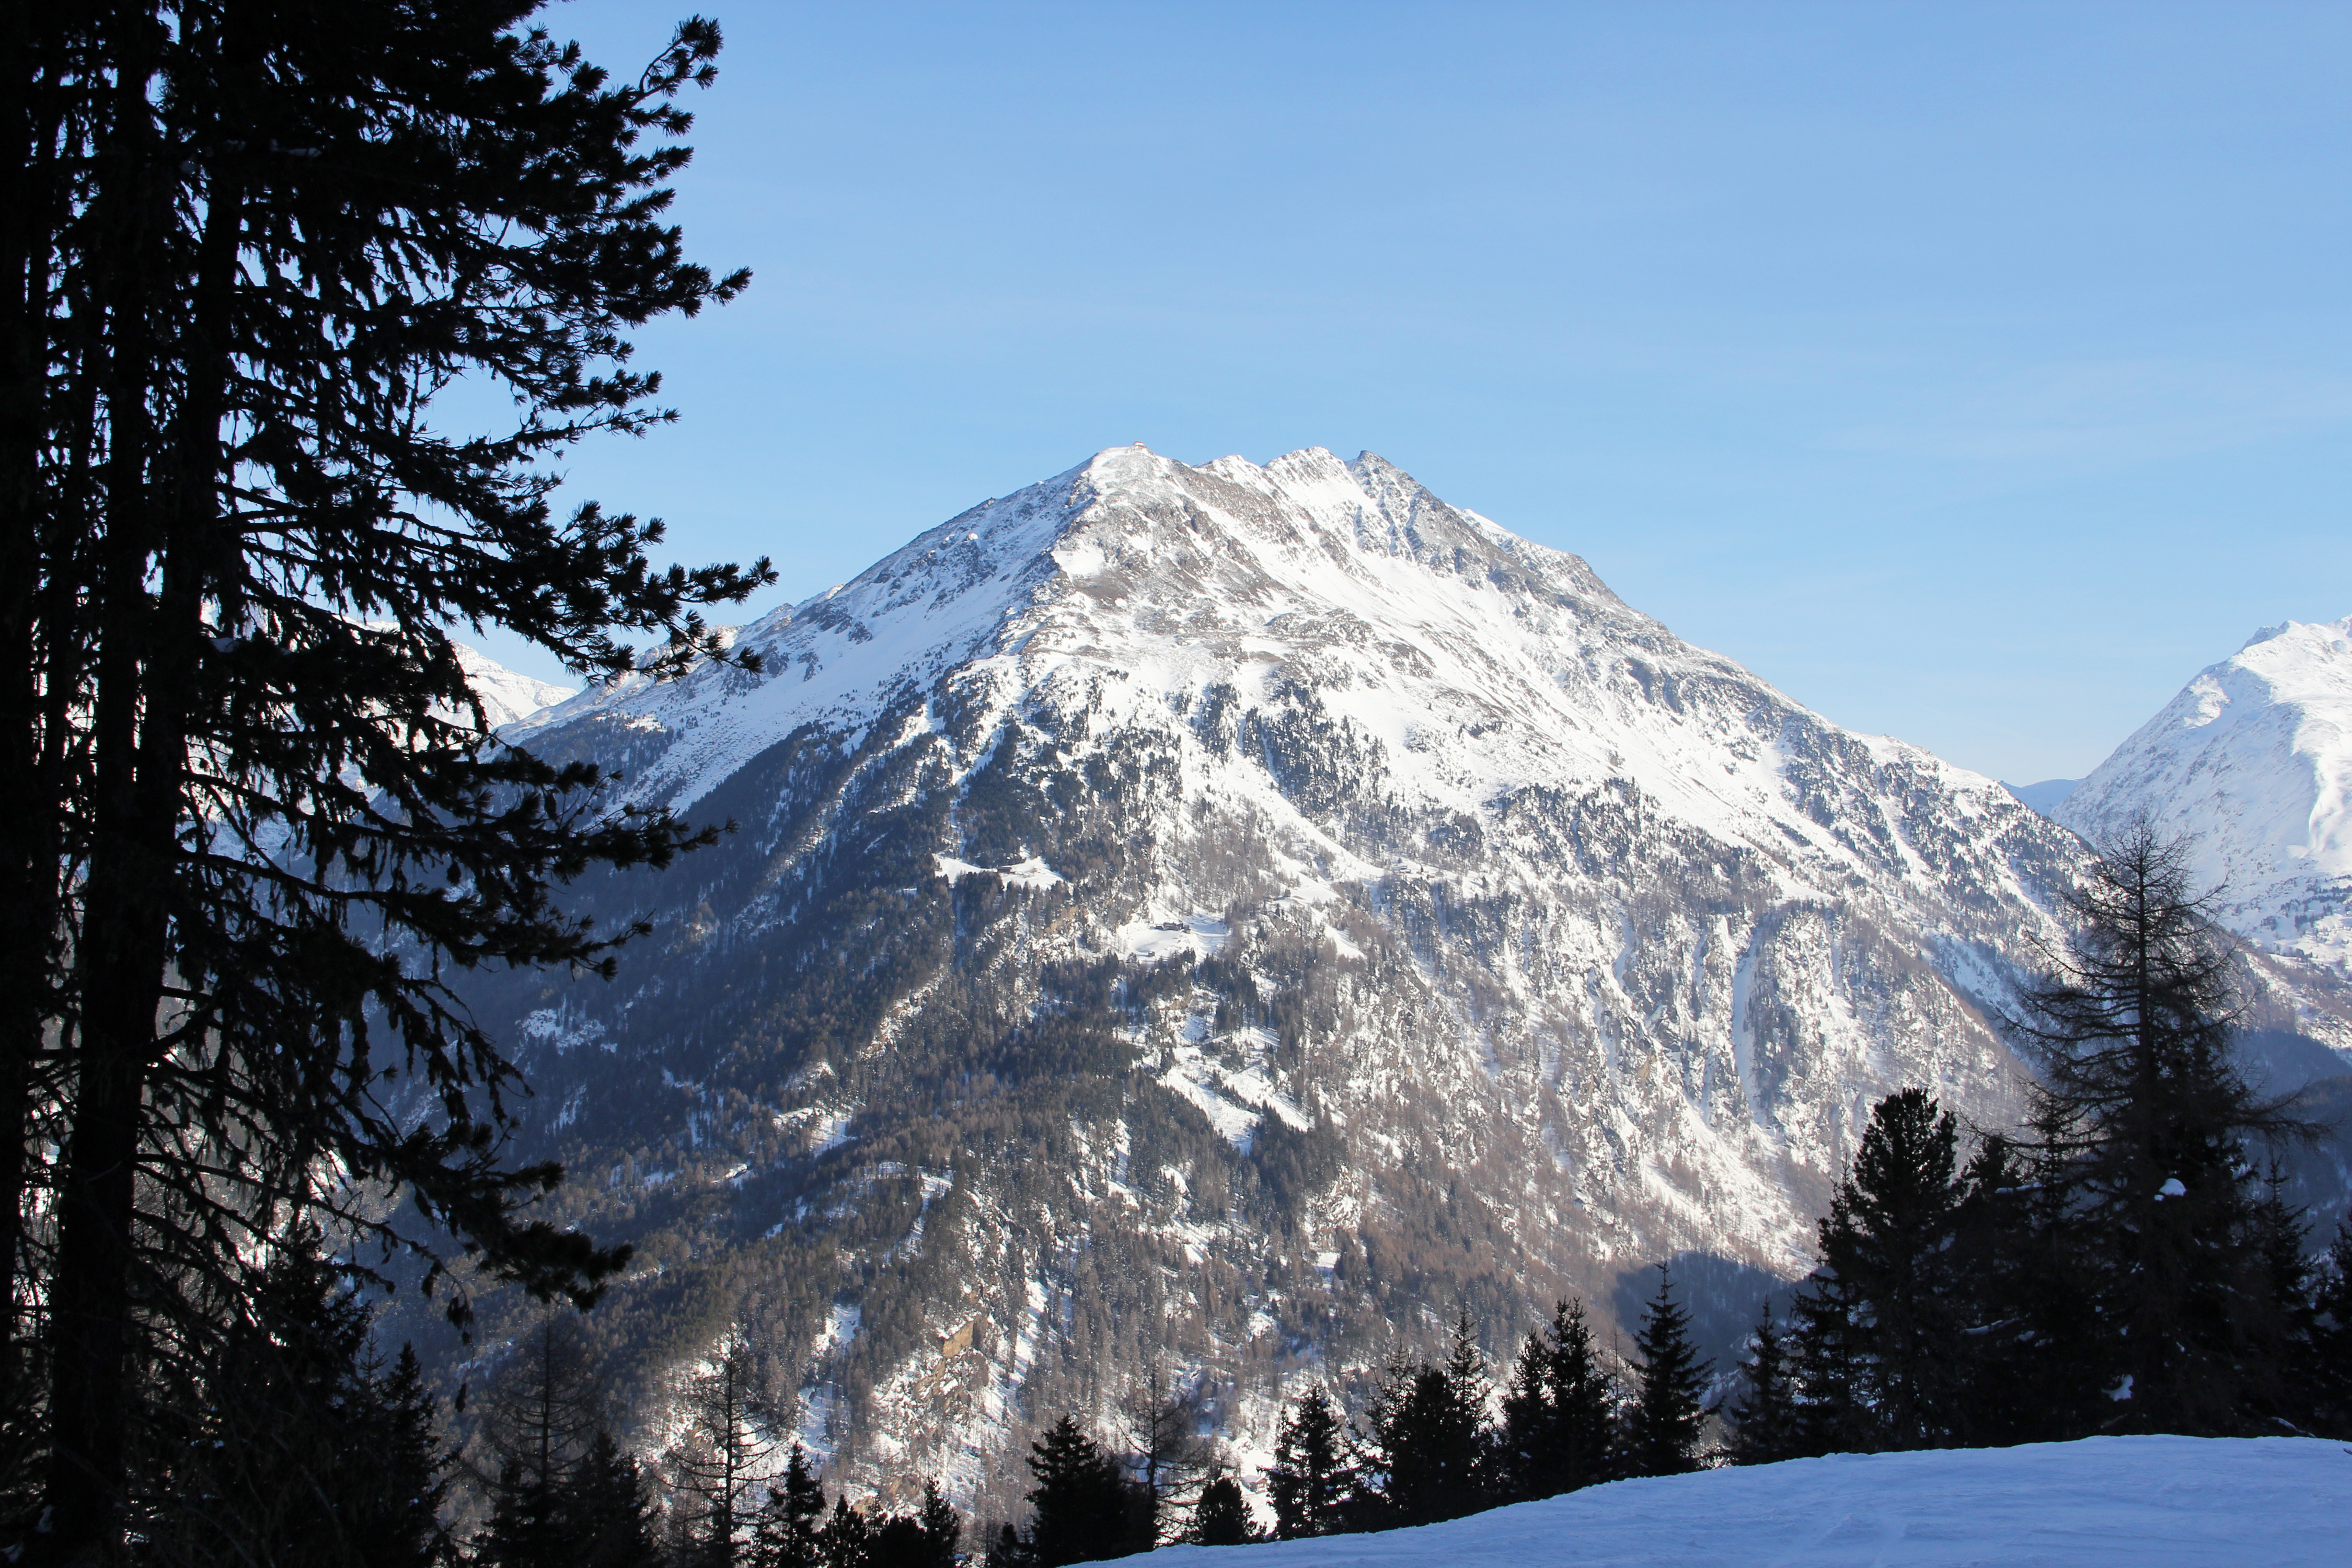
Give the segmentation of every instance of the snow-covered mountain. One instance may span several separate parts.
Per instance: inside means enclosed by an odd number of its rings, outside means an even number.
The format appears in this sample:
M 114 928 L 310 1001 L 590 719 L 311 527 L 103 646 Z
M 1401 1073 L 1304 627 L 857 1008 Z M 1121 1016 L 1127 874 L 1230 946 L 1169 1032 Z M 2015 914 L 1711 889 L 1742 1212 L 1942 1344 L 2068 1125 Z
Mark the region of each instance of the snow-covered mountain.
M 491 729 L 499 730 L 566 701 L 578 694 L 579 689 L 543 681 L 508 668 L 477 648 L 460 642 L 452 642 L 459 665 L 476 696 L 480 701 Z
M 2197 873 L 2206 886 L 2223 889 L 2216 911 L 2224 923 L 2268 951 L 2298 956 L 2352 978 L 2352 618 L 2332 623 L 2285 623 L 2259 632 L 2233 656 L 2200 672 L 2170 703 L 2127 740 L 2055 808 L 2055 819 L 2096 842 L 2144 815 L 2161 830 L 2197 836 Z
M 934 1475 L 986 1510 L 1018 1493 L 1025 1435 L 1063 1411 L 1103 1415 L 1149 1366 L 1171 1370 L 1244 1458 L 1262 1451 L 1286 1378 L 1374 1367 L 1466 1303 L 1498 1350 L 1570 1289 L 1616 1318 L 1673 1257 L 1710 1333 L 1726 1343 L 1769 1286 L 1806 1268 L 1812 1225 L 1877 1096 L 1916 1083 L 1986 1123 L 2009 1114 L 2018 1069 L 1985 1015 L 2053 931 L 2045 910 L 2083 847 L 1996 784 L 1895 740 L 1850 733 L 1623 604 L 1583 563 L 1447 504 L 1376 456 L 1183 464 L 1133 447 L 970 510 L 826 595 L 740 629 L 765 665 L 591 690 L 509 734 L 547 755 L 594 755 L 636 794 L 739 831 L 661 877 L 592 879 L 575 890 L 599 919 L 652 921 L 613 985 L 533 974 L 483 981 L 475 1005 L 512 1027 L 542 1105 L 533 1137 L 574 1171 L 554 1214 L 639 1246 L 639 1269 L 595 1315 L 642 1402 L 728 1324 L 759 1343 L 803 1441 L 865 1482 Z M 2352 1044 L 2352 1029 L 2258 965 L 2256 1022 Z

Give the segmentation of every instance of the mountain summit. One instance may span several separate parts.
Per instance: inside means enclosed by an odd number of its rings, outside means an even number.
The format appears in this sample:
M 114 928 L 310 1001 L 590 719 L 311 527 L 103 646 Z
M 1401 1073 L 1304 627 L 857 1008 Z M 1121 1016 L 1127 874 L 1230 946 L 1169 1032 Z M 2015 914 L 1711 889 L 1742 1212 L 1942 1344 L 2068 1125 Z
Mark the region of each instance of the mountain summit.
M 616 877 L 579 889 L 599 918 L 652 921 L 613 985 L 517 976 L 478 988 L 481 1016 L 509 1020 L 545 1110 L 532 1136 L 575 1172 L 562 1217 L 638 1243 L 642 1267 L 597 1315 L 648 1381 L 732 1324 L 763 1346 L 809 1447 L 859 1478 L 940 1474 L 956 1496 L 1003 1508 L 1022 1486 L 1020 1444 L 1061 1412 L 1102 1415 L 1153 1367 L 1173 1374 L 1245 1456 L 1265 1441 L 1286 1373 L 1379 1365 L 1467 1303 L 1499 1347 L 1570 1289 L 1622 1317 L 1654 1260 L 1678 1258 L 1706 1331 L 1727 1345 L 1768 1286 L 1806 1268 L 1812 1226 L 1876 1097 L 1914 1083 L 1990 1124 L 2009 1114 L 2016 1066 L 1986 1016 L 2054 931 L 2045 912 L 2083 849 L 1997 784 L 1896 741 L 1849 733 L 1621 602 L 1584 563 L 1449 505 L 1374 455 L 1183 463 L 1128 447 L 950 520 L 832 592 L 741 628 L 764 667 L 593 690 L 513 731 L 543 753 L 597 757 L 635 793 L 740 831 L 664 878 Z
M 2053 813 L 2057 820 L 2097 842 L 2144 816 L 2163 831 L 2192 833 L 2198 838 L 2195 870 L 2206 886 L 2221 889 L 2219 913 L 2224 923 L 2267 950 L 2299 955 L 2352 980 L 2352 618 L 2332 623 L 2286 623 L 2260 631 L 2234 655 L 2207 668 L 2083 781 Z

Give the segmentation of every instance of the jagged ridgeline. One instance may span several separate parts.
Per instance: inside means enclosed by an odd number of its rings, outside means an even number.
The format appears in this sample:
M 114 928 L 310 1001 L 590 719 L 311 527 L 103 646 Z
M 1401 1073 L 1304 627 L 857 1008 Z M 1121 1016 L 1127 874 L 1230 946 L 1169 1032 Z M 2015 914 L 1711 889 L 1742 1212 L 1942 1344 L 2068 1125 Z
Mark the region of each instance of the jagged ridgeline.
M 986 1516 L 1018 1494 L 1027 1437 L 1065 1410 L 1104 1418 L 1152 1363 L 1198 1381 L 1203 1415 L 1247 1460 L 1271 1442 L 1278 1384 L 1306 1363 L 1335 1373 L 1433 1344 L 1462 1302 L 1502 1351 L 1571 1289 L 1606 1323 L 1631 1321 L 1648 1263 L 1677 1258 L 1705 1339 L 1727 1345 L 1769 1281 L 1808 1268 L 1811 1226 L 1877 1097 L 1916 1083 L 1963 1114 L 2005 1120 L 2017 1070 L 1982 1011 L 2050 929 L 2042 907 L 2080 846 L 1995 785 L 1896 741 L 1850 734 L 1623 605 L 1582 563 L 1446 505 L 1376 456 L 1186 464 L 1122 447 L 929 531 L 845 587 L 742 629 L 766 667 L 591 693 L 539 716 L 523 743 L 622 768 L 632 793 L 740 829 L 663 876 L 615 878 L 576 889 L 602 921 L 652 920 L 614 983 L 489 979 L 474 999 L 516 1041 L 537 1089 L 527 1140 L 570 1167 L 558 1213 L 639 1252 L 591 1324 L 650 1442 L 659 1440 L 664 1378 L 740 1326 L 800 1434 L 841 1479 L 913 1489 L 927 1474 Z

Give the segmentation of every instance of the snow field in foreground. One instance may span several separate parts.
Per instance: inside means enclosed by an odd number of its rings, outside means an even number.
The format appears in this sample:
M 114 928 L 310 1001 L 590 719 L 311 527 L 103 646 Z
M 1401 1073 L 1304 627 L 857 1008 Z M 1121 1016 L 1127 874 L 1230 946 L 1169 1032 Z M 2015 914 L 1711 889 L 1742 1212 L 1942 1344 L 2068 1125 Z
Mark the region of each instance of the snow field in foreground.
M 2336 1442 L 2284 1438 L 2237 1440 L 2137 1436 L 2013 1447 L 1827 1458 L 1615 1483 L 1424 1528 L 1239 1548 L 1175 1548 L 1151 1554 L 1154 1568 L 1404 1568 L 1408 1565 L 1612 1565 L 1615 1568 L 2293 1568 L 2352 1564 L 2352 1449 Z

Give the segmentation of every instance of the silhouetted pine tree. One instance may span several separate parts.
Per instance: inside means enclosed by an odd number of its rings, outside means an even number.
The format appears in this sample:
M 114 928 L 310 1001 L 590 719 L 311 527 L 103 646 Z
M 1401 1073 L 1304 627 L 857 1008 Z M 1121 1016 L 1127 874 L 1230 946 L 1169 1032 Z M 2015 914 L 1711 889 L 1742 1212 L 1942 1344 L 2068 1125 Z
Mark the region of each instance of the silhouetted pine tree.
M 1031 1568 L 1035 1561 L 1029 1546 L 1011 1521 L 1001 1524 L 996 1537 L 990 1545 L 984 1556 L 984 1568 Z
M 1238 1484 L 1229 1476 L 1219 1475 L 1211 1479 L 1202 1489 L 1183 1539 L 1195 1544 L 1219 1546 L 1245 1544 L 1261 1539 L 1263 1534 Z
M 1964 1443 L 1977 1447 L 2063 1439 L 2089 1430 L 2113 1405 L 2103 1394 L 2114 1352 L 2095 1302 L 2086 1226 L 2067 1204 L 2064 1183 L 2042 1181 L 2032 1145 L 1994 1134 L 1985 1139 L 1965 1171 L 1965 1193 L 1955 1217 L 1951 1274 L 1965 1284 L 1966 1313 L 1951 1347 L 1960 1385 L 1955 1425 Z
M 1210 1454 L 1196 1434 L 1198 1410 L 1182 1391 L 1169 1388 L 1164 1373 L 1155 1365 L 1124 1407 L 1139 1497 L 1149 1514 L 1153 1542 L 1173 1539 L 1179 1533 L 1172 1523 L 1173 1513 L 1208 1470 Z
M 599 1394 L 577 1316 L 549 1313 L 530 1331 L 517 1337 L 512 1354 L 499 1367 L 482 1401 L 482 1436 L 497 1468 L 489 1490 L 493 1506 L 488 1524 L 472 1543 L 475 1558 L 490 1568 L 572 1568 L 580 1546 L 565 1481 L 599 1433 Z
M 783 1476 L 771 1486 L 754 1521 L 751 1555 L 754 1568 L 817 1568 L 822 1560 L 818 1531 L 826 1507 L 823 1489 L 808 1467 L 804 1447 L 797 1441 L 792 1447 Z
M 1686 1472 L 1699 1468 L 1698 1450 L 1706 1416 L 1703 1397 L 1709 1363 L 1698 1358 L 1688 1338 L 1688 1314 L 1672 1300 L 1670 1268 L 1661 1263 L 1659 1293 L 1648 1303 L 1635 1342 L 1640 1358 L 1634 1368 L 1634 1393 L 1623 1416 L 1625 1466 L 1630 1475 L 1656 1476 Z
M 1026 1495 L 1034 1511 L 1024 1543 L 1028 1562 L 1041 1568 L 1125 1556 L 1151 1549 L 1148 1519 L 1118 1464 L 1066 1414 L 1033 1443 L 1027 1462 L 1036 1484 Z
M 1557 1302 L 1553 1320 L 1525 1342 L 1503 1401 L 1503 1420 L 1497 1446 L 1504 1489 L 1515 1499 L 1528 1500 L 1552 1496 L 1613 1478 L 1615 1471 L 1616 1415 L 1622 1395 L 1599 1359 L 1581 1300 Z
M 713 1365 L 689 1374 L 680 1391 L 684 1430 L 668 1457 L 674 1482 L 690 1505 L 677 1516 L 678 1552 L 687 1568 L 734 1568 L 751 1534 L 757 1509 L 753 1495 L 756 1476 L 774 1445 L 768 1436 L 771 1413 L 762 1394 L 751 1345 L 740 1333 L 731 1332 L 720 1342 Z
M 824 1568 L 865 1568 L 872 1532 L 872 1522 L 851 1503 L 845 1493 L 836 1497 L 833 1511 L 819 1531 L 819 1550 Z
M 2103 852 L 2085 882 L 2065 899 L 2074 924 L 2062 970 L 2024 992 L 2009 1033 L 2041 1069 L 2032 1094 L 2039 1180 L 2056 1187 L 2090 1252 L 2092 1305 L 2117 1375 L 2105 1426 L 2119 1430 L 2223 1435 L 2258 1428 L 2264 1386 L 2282 1351 L 2247 1152 L 2252 1139 L 2276 1142 L 2308 1132 L 2274 1104 L 2259 1100 L 2232 1064 L 2232 952 L 2189 890 L 2185 847 L 2141 826 Z
M 1761 1305 L 1741 1368 L 1742 1388 L 1738 1399 L 1726 1409 L 1728 1458 L 1735 1465 L 1766 1464 L 1797 1457 L 1801 1447 L 1796 1385 L 1784 1337 L 1774 1319 L 1769 1300 Z
M 2326 1262 L 2317 1269 L 2314 1289 L 2313 1348 L 2313 1389 L 2315 1428 L 2327 1436 L 2352 1440 L 2352 1218 L 2340 1222 Z
M 961 1518 L 939 1489 L 935 1482 L 925 1481 L 923 1506 L 917 1516 L 924 1537 L 926 1555 L 921 1568 L 952 1568 L 958 1558 L 963 1526 Z
M 1967 1315 L 1962 1283 L 1952 1272 L 1952 1245 L 1964 1189 L 1957 1171 L 1958 1125 L 1924 1090 L 1907 1088 L 1877 1102 L 1852 1166 L 1819 1226 L 1820 1263 L 1799 1294 L 1796 1314 L 1811 1443 L 1818 1451 L 1918 1448 L 1951 1441 L 1957 1424 L 1960 1392 L 1955 1352 Z
M 2324 1373 L 2317 1363 L 2316 1287 L 2320 1271 L 2308 1255 L 2309 1227 L 2303 1211 L 2286 1200 L 2284 1172 L 2273 1160 L 2249 1217 L 2252 1235 L 2248 1259 L 2255 1273 L 2247 1294 L 2262 1296 L 2262 1310 L 2249 1310 L 2242 1401 L 2252 1429 L 2306 1433 L 2318 1421 Z
M 5 418 L 0 421 L 0 701 L 12 723 L 0 768 L 0 1094 L 15 1121 L 0 1177 L 12 1237 L 35 1164 L 53 1240 L 0 1261 L 1 1301 L 41 1300 L 48 1342 L 7 1405 L 47 1415 L 35 1560 L 100 1561 L 122 1552 L 129 1457 L 154 1407 L 134 1375 L 152 1351 L 204 1359 L 231 1320 L 217 1302 L 253 1289 L 258 1243 L 306 1217 L 436 1252 L 455 1231 L 479 1278 L 589 1301 L 625 1258 L 535 1207 L 561 1170 L 505 1165 L 518 1069 L 448 989 L 461 969 L 605 964 L 614 939 L 556 906 L 558 889 L 591 867 L 658 865 L 707 837 L 667 814 L 611 811 L 594 767 L 551 765 L 493 742 L 448 635 L 452 626 L 504 627 L 574 669 L 621 675 L 644 633 L 671 638 L 656 661 L 673 672 L 717 644 L 698 609 L 756 591 L 768 570 L 661 571 L 656 523 L 552 507 L 560 452 L 601 431 L 642 432 L 669 416 L 625 340 L 647 321 L 730 297 L 743 284 L 687 263 L 663 185 L 687 161 L 679 90 L 711 79 L 718 28 L 688 20 L 645 70 L 608 74 L 527 23 L 530 3 L 155 4 L 8 7 L 11 132 Z M 488 399 L 438 420 L 431 400 L 453 383 L 502 387 L 513 407 L 502 428 Z
M 1342 1450 L 1342 1425 L 1325 1393 L 1313 1387 L 1296 1399 L 1278 1425 L 1272 1465 L 1263 1473 L 1268 1495 L 1276 1516 L 1276 1536 L 1295 1539 L 1337 1533 L 1343 1530 L 1346 1502 L 1353 1483 L 1352 1471 Z
M 415 1356 L 406 1346 L 388 1370 L 370 1350 L 368 1305 L 316 1251 L 316 1237 L 299 1237 L 278 1248 L 256 1298 L 237 1315 L 199 1390 L 176 1405 L 198 1414 L 175 1444 L 141 1530 L 156 1559 L 203 1568 L 251 1568 L 251 1564 L 350 1564 L 353 1568 L 434 1568 L 454 1555 L 437 1516 L 446 1489 L 446 1458 L 433 1433 L 433 1409 Z
M 600 1430 L 564 1487 L 564 1507 L 576 1544 L 572 1568 L 652 1568 L 659 1555 L 655 1510 L 637 1458 L 621 1449 L 608 1432 Z
M 1365 1451 L 1351 1510 L 1364 1528 L 1381 1529 L 1425 1524 L 1474 1513 L 1492 1504 L 1492 1431 L 1486 1409 L 1489 1386 L 1474 1325 L 1465 1308 L 1458 1315 L 1446 1363 L 1438 1367 L 1425 1363 L 1399 1364 L 1369 1413 Z

